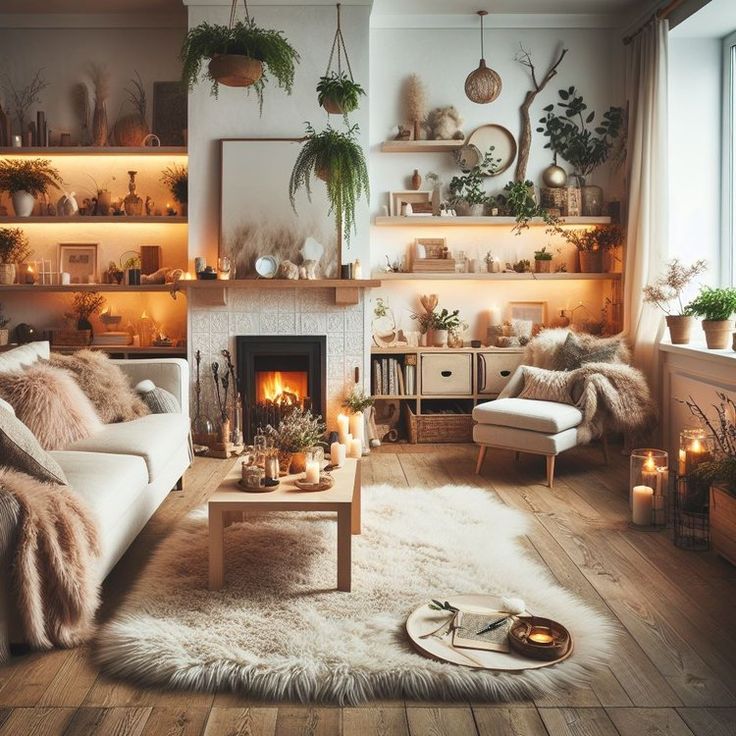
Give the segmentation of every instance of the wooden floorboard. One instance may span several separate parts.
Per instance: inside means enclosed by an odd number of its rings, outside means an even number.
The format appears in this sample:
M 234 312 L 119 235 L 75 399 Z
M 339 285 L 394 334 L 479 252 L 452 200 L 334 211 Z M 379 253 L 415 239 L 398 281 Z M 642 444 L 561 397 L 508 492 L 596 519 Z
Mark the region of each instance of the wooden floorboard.
M 266 703 L 238 693 L 193 693 L 142 688 L 108 677 L 97 670 L 89 648 L 28 654 L 0 667 L 0 736 L 64 736 L 107 734 L 141 736 L 337 736 L 675 736 L 736 736 L 736 629 L 730 625 L 736 605 L 736 569 L 709 553 L 691 553 L 673 547 L 670 532 L 643 534 L 628 528 L 628 459 L 613 449 L 610 466 L 604 465 L 598 447 L 578 448 L 559 457 L 555 489 L 544 486 L 544 462 L 537 457 L 490 450 L 481 476 L 474 473 L 476 449 L 471 445 L 383 446 L 363 460 L 363 485 L 390 484 L 397 488 L 472 485 L 496 494 L 503 502 L 529 514 L 529 532 L 522 544 L 529 555 L 546 566 L 559 583 L 615 622 L 619 630 L 615 655 L 591 677 L 591 686 L 564 690 L 546 697 L 507 704 L 381 701 L 349 708 Z M 203 504 L 227 468 L 228 462 L 199 458 L 186 476 L 185 491 L 171 493 L 105 583 L 100 621 L 111 618 L 154 554 L 189 511 Z

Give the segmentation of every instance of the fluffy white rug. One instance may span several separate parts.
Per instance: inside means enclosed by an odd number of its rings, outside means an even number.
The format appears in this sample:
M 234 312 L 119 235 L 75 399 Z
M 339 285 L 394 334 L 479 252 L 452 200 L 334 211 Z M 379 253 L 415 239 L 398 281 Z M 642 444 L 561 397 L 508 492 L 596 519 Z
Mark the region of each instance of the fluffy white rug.
M 196 510 L 161 547 L 117 616 L 98 633 L 98 661 L 108 673 L 148 684 L 180 688 L 231 689 L 261 698 L 355 704 L 374 698 L 494 700 L 533 696 L 587 683 L 591 672 L 608 658 L 613 648 L 614 629 L 609 620 L 558 585 L 546 569 L 525 554 L 516 539 L 526 531 L 525 515 L 500 503 L 488 490 L 451 486 L 430 490 L 376 486 L 363 489 L 363 534 L 353 538 L 353 593 L 335 592 L 336 524 L 325 514 L 264 514 L 226 529 L 226 588 L 215 593 L 207 590 L 207 509 Z M 545 669 L 515 673 L 491 673 L 429 660 L 414 651 L 403 630 L 407 614 L 431 597 L 454 593 L 485 593 L 522 597 L 531 611 L 566 623 L 575 638 L 575 651 L 569 660 Z

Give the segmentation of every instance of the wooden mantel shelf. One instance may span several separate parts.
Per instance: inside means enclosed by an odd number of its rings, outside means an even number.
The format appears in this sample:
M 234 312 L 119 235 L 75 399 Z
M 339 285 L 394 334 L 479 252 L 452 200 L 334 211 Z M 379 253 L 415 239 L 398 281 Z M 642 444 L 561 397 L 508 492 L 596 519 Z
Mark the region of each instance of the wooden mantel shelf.
M 376 279 L 360 279 L 354 280 L 330 279 L 300 280 L 278 279 L 256 279 L 216 280 L 195 280 L 178 282 L 178 289 L 184 291 L 192 290 L 198 293 L 200 301 L 204 301 L 211 306 L 225 306 L 228 302 L 228 291 L 235 289 L 267 289 L 265 290 L 314 288 L 330 289 L 334 291 L 335 304 L 346 306 L 356 304 L 360 301 L 360 289 L 381 287 L 381 281 Z

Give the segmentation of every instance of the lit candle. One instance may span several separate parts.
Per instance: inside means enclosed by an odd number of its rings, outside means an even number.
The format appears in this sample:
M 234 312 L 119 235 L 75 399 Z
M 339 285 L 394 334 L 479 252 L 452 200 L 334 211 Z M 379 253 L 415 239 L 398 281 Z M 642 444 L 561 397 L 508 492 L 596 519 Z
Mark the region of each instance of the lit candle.
M 686 475 L 686 452 L 684 449 L 680 449 L 678 455 L 678 475 Z
M 685 474 L 689 474 L 700 464 L 710 459 L 710 454 L 707 448 L 699 438 L 694 438 L 686 448 L 685 455 Z
M 360 439 L 351 439 L 348 443 L 348 457 L 353 458 L 360 458 L 362 454 L 362 443 Z
M 26 284 L 30 284 L 31 285 L 35 283 L 35 276 L 33 267 L 30 265 L 28 265 L 26 273 L 25 280 Z
M 653 496 L 654 492 L 650 486 L 641 485 L 633 487 L 633 499 L 632 520 L 635 525 L 640 526 L 650 526 L 652 521 Z
M 331 444 L 330 451 L 331 465 L 341 468 L 345 461 L 347 449 L 346 445 L 339 442 L 335 442 Z
M 363 444 L 364 436 L 364 416 L 362 412 L 359 411 L 349 415 L 349 431 L 354 439 L 359 439 Z
M 347 415 L 340 413 L 337 417 L 337 429 L 340 443 L 347 445 L 347 436 L 350 431 L 349 424 L 349 419 Z
M 319 484 L 320 469 L 319 462 L 316 460 L 307 460 L 305 467 L 305 482 L 311 484 Z
M 554 643 L 554 638 L 548 628 L 542 627 L 534 627 L 528 636 L 528 640 L 539 645 L 550 645 Z
M 651 487 L 656 494 L 658 487 L 659 476 L 654 458 L 651 452 L 649 452 L 642 466 L 641 477 L 641 483 L 642 485 Z M 629 501 L 631 506 L 633 503 L 633 491 Z
M 184 272 L 180 277 L 179 280 L 184 280 L 186 281 L 193 280 L 193 277 L 191 273 L 187 271 L 188 272 Z

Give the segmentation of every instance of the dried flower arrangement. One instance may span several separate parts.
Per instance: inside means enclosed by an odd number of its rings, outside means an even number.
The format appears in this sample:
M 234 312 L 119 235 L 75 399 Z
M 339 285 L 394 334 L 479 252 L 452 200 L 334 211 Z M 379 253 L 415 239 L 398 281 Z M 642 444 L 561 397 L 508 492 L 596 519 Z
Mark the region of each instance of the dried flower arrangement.
M 320 442 L 324 438 L 325 426 L 320 415 L 313 416 L 310 410 L 304 410 L 296 406 L 288 415 L 281 420 L 277 428 L 267 424 L 265 435 L 273 439 L 275 445 L 282 451 L 295 453 L 304 451 Z
M 219 363 L 215 360 L 211 365 L 211 369 L 215 387 L 215 391 L 221 423 L 225 424 L 229 420 L 228 407 L 228 397 L 230 382 L 230 373 L 226 370 L 221 376 Z
M 95 102 L 92 119 L 92 146 L 105 146 L 108 142 L 108 124 L 106 108 L 105 104 L 110 94 L 110 75 L 106 68 L 102 66 L 94 64 L 89 64 L 88 73 L 94 89 Z
M 105 297 L 100 293 L 93 291 L 87 292 L 76 292 L 73 297 L 71 311 L 65 315 L 68 319 L 72 320 L 76 319 L 78 330 L 91 329 L 90 317 L 100 311 L 106 302 Z
M 414 140 L 420 140 L 422 131 L 422 125 L 427 113 L 426 106 L 426 95 L 423 83 L 417 74 L 412 74 L 408 78 L 405 84 L 404 100 L 407 120 L 413 125 Z
M 26 127 L 26 119 L 29 109 L 35 104 L 40 103 L 40 93 L 48 86 L 48 82 L 43 78 L 42 73 L 43 69 L 39 69 L 35 74 L 32 80 L 24 87 L 20 88 L 16 87 L 8 74 L 3 74 L 3 86 L 6 96 L 14 110 L 14 114 L 17 125 L 17 129 L 20 134 L 24 134 Z
M 668 263 L 664 272 L 653 282 L 644 287 L 643 291 L 645 303 L 653 304 L 667 314 L 686 315 L 687 311 L 682 299 L 684 292 L 695 277 L 705 272 L 708 267 L 707 261 L 703 259 L 698 260 L 689 266 L 685 266 L 678 258 L 674 258 Z

